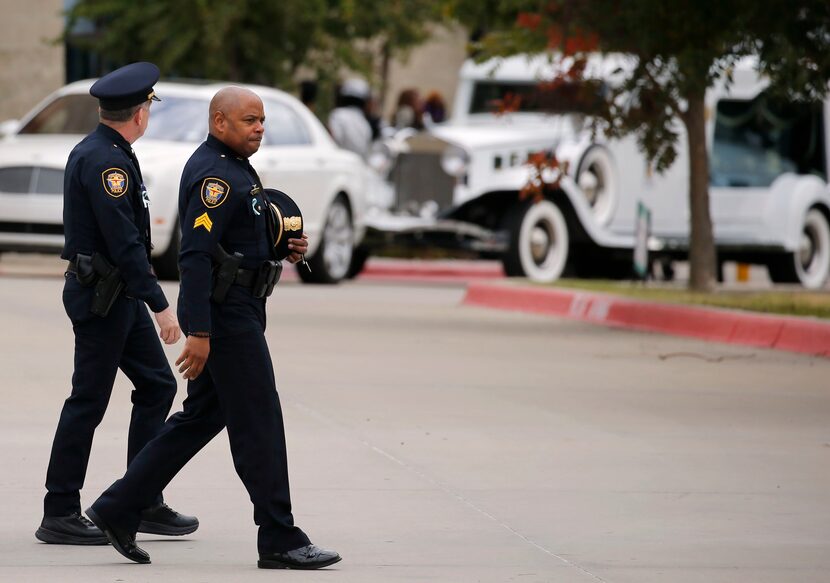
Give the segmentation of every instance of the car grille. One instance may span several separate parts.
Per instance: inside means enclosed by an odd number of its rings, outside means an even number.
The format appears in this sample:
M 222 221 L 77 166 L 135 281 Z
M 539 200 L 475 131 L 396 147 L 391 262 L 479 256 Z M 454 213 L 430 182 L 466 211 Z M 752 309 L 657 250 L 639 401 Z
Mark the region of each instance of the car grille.
M 59 169 L 35 166 L 20 166 L 0 168 L 0 192 L 15 194 L 53 194 L 58 195 L 63 194 L 64 171 Z
M 441 166 L 441 152 L 432 151 L 424 152 L 411 151 L 400 154 L 392 171 L 391 176 L 397 195 L 397 205 L 399 209 L 417 212 L 426 201 L 435 201 L 441 210 L 449 208 L 452 204 L 455 179 L 446 173 Z

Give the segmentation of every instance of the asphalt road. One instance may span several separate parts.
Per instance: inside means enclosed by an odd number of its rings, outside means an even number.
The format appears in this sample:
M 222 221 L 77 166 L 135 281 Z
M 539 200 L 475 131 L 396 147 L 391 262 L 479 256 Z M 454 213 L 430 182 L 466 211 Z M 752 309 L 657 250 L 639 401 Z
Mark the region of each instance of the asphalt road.
M 296 520 L 318 544 L 337 549 L 345 559 L 332 570 L 310 573 L 257 571 L 252 507 L 232 465 L 224 432 L 185 468 L 165 493 L 174 508 L 198 515 L 203 526 L 194 535 L 176 540 L 140 536 L 154 564 L 128 564 L 109 547 L 67 547 L 39 544 L 33 535 L 41 517 L 44 476 L 53 432 L 72 371 L 72 333 L 60 302 L 62 278 L 7 274 L 0 277 L 0 488 L 0 581 L 18 583 L 112 581 L 135 582 L 340 581 L 369 583 L 406 581 L 471 582 L 827 582 L 830 561 L 830 361 L 777 352 L 732 347 L 597 327 L 583 323 L 459 306 L 464 289 L 450 285 L 351 283 L 334 288 L 285 283 L 270 301 L 268 332 L 285 414 Z M 85 505 L 123 471 L 129 413 L 129 384 L 119 375 L 107 416 L 97 433 L 83 498 Z M 164 284 L 169 297 L 175 297 L 175 286 Z M 172 362 L 180 345 L 167 350 Z

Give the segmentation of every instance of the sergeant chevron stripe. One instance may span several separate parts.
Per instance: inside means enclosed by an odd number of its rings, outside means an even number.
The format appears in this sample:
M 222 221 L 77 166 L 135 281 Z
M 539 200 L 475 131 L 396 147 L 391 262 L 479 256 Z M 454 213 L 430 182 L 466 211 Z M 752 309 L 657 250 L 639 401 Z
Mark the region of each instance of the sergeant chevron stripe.
M 207 212 L 206 212 L 201 215 L 195 219 L 194 226 L 193 228 L 196 229 L 201 226 L 205 228 L 209 232 L 211 231 L 213 223 L 209 216 Z

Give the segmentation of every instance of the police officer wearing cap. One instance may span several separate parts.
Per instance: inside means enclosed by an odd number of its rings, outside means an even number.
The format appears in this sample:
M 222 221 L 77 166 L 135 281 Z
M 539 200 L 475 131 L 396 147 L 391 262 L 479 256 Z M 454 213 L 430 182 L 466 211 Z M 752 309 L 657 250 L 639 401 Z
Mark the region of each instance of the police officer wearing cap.
M 61 256 L 69 261 L 63 295 L 64 306 L 73 326 L 75 338 L 75 366 L 70 397 L 64 403 L 53 443 L 47 474 L 43 519 L 35 537 L 46 543 L 86 545 L 107 544 L 106 536 L 80 513 L 80 492 L 85 478 L 94 432 L 105 413 L 117 371 L 121 369 L 134 386 L 131 396 L 133 406 L 128 437 L 128 465 L 163 425 L 176 393 L 176 382 L 158 338 L 171 345 L 181 337 L 179 325 L 150 266 L 150 220 L 147 195 L 139 164 L 131 146 L 147 129 L 151 101 L 158 100 L 152 89 L 159 77 L 159 69 L 151 63 L 132 63 L 101 78 L 89 89 L 92 96 L 99 98 L 99 126 L 72 150 L 65 169 L 64 211 L 65 245 Z M 165 535 L 185 535 L 198 529 L 198 519 L 181 515 L 164 504 L 160 492 L 141 508 L 140 532 Z M 161 332 L 158 337 L 145 304 L 153 311 Z
M 103 493 L 87 512 L 90 519 L 106 533 L 116 550 L 134 562 L 150 563 L 150 556 L 135 544 L 135 535 L 142 507 L 167 485 L 177 472 L 223 428 L 227 428 L 234 465 L 250 496 L 258 529 L 259 568 L 319 569 L 340 561 L 340 554 L 312 545 L 304 532 L 294 524 L 290 498 L 284 426 L 269 350 L 264 335 L 266 323 L 265 302 L 280 274 L 282 258 L 294 263 L 302 260 L 308 246 L 299 210 L 286 194 L 264 189 L 248 158 L 260 148 L 265 118 L 262 100 L 250 90 L 232 86 L 217 92 L 210 104 L 210 135 L 191 157 L 182 174 L 179 204 L 182 234 L 179 317 L 188 340 L 177 364 L 188 382 L 188 396 L 181 411 L 170 418 L 161 433 L 138 454 L 124 476 Z

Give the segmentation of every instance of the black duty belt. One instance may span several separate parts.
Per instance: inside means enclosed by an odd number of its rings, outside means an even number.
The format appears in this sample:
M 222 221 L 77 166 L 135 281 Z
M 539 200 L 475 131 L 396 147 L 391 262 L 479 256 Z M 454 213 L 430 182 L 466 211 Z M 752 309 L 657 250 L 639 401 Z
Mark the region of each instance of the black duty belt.
M 233 283 L 249 289 L 255 298 L 264 298 L 270 296 L 273 290 L 274 286 L 279 280 L 281 274 L 282 268 L 281 262 L 275 261 L 263 261 L 259 268 L 254 270 L 242 268 L 237 270 Z
M 234 252 L 231 256 L 218 243 L 212 255 L 215 263 L 211 300 L 218 304 L 223 303 L 231 286 L 236 285 L 250 289 L 252 294 L 256 298 L 264 298 L 270 296 L 274 286 L 279 280 L 282 269 L 281 261 L 268 260 L 262 261 L 256 269 L 241 268 L 240 264 L 244 257 L 240 252 Z

